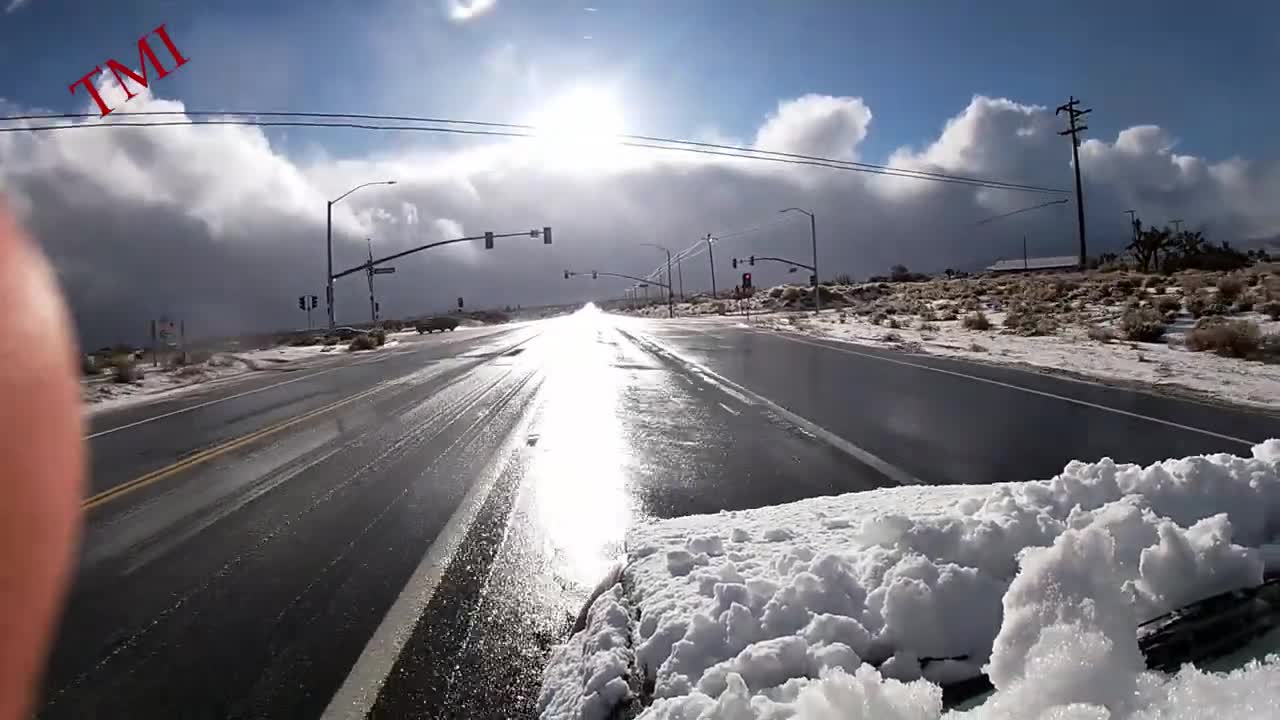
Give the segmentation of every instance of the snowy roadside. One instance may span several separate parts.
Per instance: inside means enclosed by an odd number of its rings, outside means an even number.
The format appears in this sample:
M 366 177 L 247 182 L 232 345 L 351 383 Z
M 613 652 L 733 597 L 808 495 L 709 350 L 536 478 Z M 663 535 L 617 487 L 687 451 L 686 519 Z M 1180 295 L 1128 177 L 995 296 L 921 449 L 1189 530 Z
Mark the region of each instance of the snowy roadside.
M 296 362 L 343 355 L 350 352 L 345 345 L 279 346 L 237 353 L 216 353 L 206 361 L 185 365 L 152 368 L 144 363 L 137 365 L 143 374 L 140 380 L 124 383 L 96 379 L 82 384 L 85 413 L 91 415 L 95 413 L 178 396 L 205 386 L 212 382 L 224 380 L 254 372 L 284 368 Z M 393 347 L 399 344 L 399 340 L 391 340 L 376 350 Z
M 1138 623 L 1201 598 L 1262 582 L 1265 564 L 1260 546 L 1275 541 L 1280 525 L 1280 439 L 1255 446 L 1249 458 L 1221 454 L 1164 461 L 1150 466 L 1073 462 L 1051 480 L 987 486 L 904 487 L 805 500 L 781 506 L 668 520 L 633 528 L 628 538 L 628 563 L 620 583 L 592 602 L 586 627 L 552 652 L 539 704 L 543 718 L 606 718 L 619 711 L 645 718 L 938 718 L 944 715 L 940 685 L 986 672 L 997 691 L 970 714 L 947 712 L 952 718 L 1257 717 L 1280 714 L 1280 656 L 1224 674 L 1186 668 L 1172 676 L 1146 670 L 1136 639 Z
M 1182 343 L 1183 332 L 1176 324 L 1167 335 L 1167 342 L 1145 343 L 1122 341 L 1100 342 L 1090 338 L 1086 327 L 1067 327 L 1054 336 L 1022 336 L 1002 328 L 1007 313 L 993 312 L 986 314 L 992 326 L 989 330 L 964 329 L 961 320 L 944 321 L 901 318 L 895 328 L 876 324 L 856 315 L 833 311 L 816 316 L 793 314 L 764 316 L 755 321 L 756 326 L 832 339 L 985 362 L 1026 365 L 1106 380 L 1142 384 L 1157 389 L 1181 389 L 1218 400 L 1273 409 L 1280 407 L 1280 364 L 1267 364 L 1187 350 Z M 1253 314 L 1250 318 L 1266 333 L 1280 332 L 1280 323 Z

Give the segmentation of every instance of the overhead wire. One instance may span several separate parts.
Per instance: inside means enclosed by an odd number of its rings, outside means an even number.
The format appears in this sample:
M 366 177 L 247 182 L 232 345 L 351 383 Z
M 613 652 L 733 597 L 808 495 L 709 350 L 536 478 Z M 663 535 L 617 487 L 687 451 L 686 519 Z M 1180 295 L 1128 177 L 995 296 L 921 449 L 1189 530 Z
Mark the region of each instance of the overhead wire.
M 225 119 L 135 123 L 113 120 L 95 123 L 0 127 L 0 132 L 35 132 L 79 128 L 146 127 L 209 125 L 236 125 L 270 127 L 325 127 L 370 130 L 432 132 L 452 134 L 520 138 L 539 138 L 537 125 L 415 116 L 353 113 L 326 113 L 295 111 L 267 111 L 263 112 L 190 110 L 186 111 L 116 111 L 115 117 L 153 116 L 216 117 Z M 1036 193 L 1069 194 L 1067 190 L 1033 185 L 800 154 L 721 144 L 644 135 L 622 134 L 615 136 L 623 146 L 812 166 L 1005 190 Z M 91 113 L 0 115 L 0 123 L 5 122 L 90 119 L 102 116 Z M 305 122 L 246 120 L 241 118 L 276 117 L 332 120 L 343 119 L 389 122 L 433 123 L 433 125 L 393 125 L 352 122 Z M 442 127 L 446 125 L 462 125 L 466 128 Z

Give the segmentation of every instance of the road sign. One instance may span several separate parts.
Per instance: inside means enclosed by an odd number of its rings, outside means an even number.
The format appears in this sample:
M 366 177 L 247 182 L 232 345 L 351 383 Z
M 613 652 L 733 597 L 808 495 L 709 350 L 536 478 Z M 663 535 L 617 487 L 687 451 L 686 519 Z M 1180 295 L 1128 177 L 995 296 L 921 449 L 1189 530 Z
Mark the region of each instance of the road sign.
M 392 274 L 396 272 L 396 267 L 386 267 L 384 268 L 374 268 L 372 272 L 376 275 L 387 274 Z

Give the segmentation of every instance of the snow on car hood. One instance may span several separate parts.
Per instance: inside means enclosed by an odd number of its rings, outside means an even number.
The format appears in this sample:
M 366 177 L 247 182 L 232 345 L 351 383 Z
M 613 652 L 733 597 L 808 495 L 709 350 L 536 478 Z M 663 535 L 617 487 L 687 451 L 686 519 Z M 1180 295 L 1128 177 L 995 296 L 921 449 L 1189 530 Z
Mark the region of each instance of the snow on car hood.
M 585 628 L 552 652 L 539 705 L 543 718 L 605 718 L 623 707 L 645 718 L 936 718 L 943 715 L 940 685 L 986 671 L 997 690 L 973 717 L 1188 717 L 1280 714 L 1280 657 L 1228 674 L 1207 674 L 1189 667 L 1172 677 L 1146 671 L 1135 637 L 1138 623 L 1206 596 L 1262 582 L 1262 546 L 1280 531 L 1280 439 L 1253 446 L 1251 458 L 1220 454 L 1169 460 L 1151 465 L 1073 462 L 1051 480 L 983 486 L 905 487 L 805 500 L 780 506 L 672 519 L 633 528 L 628 537 L 628 564 L 619 583 L 591 603 Z

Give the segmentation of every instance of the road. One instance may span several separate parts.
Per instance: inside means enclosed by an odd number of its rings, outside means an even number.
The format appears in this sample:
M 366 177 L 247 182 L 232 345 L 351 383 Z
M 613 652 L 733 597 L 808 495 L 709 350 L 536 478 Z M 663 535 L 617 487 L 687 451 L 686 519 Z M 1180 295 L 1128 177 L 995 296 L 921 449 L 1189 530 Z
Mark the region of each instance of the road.
M 1023 372 L 788 336 L 725 319 L 654 321 L 584 312 L 552 320 L 431 336 L 405 336 L 397 346 L 224 382 L 161 402 L 94 415 L 89 437 L 93 460 L 80 568 L 50 664 L 41 718 L 138 717 L 521 717 L 533 713 L 542 660 L 551 645 L 564 637 L 590 591 L 622 555 L 625 529 L 649 518 L 728 510 L 905 483 L 989 482 L 1050 476 L 1076 457 L 1142 461 L 1210 451 L 1247 452 L 1250 442 L 1280 435 L 1273 417 Z

